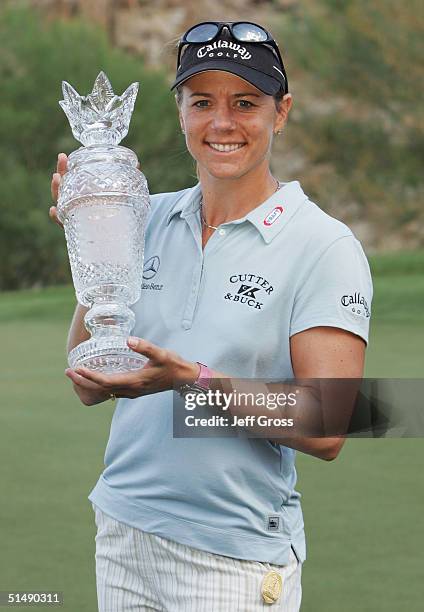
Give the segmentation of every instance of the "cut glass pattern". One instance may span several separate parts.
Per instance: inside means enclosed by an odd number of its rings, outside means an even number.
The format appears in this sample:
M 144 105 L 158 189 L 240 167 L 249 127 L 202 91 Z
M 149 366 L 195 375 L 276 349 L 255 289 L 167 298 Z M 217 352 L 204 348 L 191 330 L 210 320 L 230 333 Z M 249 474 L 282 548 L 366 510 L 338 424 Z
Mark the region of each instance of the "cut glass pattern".
M 117 144 L 127 135 L 130 121 L 139 87 L 138 83 L 132 83 L 120 97 L 115 95 L 109 80 L 104 72 L 100 72 L 95 81 L 92 92 L 86 96 L 79 95 L 73 87 L 65 81 L 62 83 L 63 99 L 59 103 L 66 114 L 70 123 L 74 137 L 85 146 L 92 144 Z
M 126 341 L 135 322 L 133 313 L 129 307 L 140 298 L 142 279 L 145 228 L 150 208 L 150 198 L 146 179 L 137 167 L 137 157 L 132 151 L 117 144 L 127 133 L 138 87 L 137 83 L 132 84 L 121 97 L 114 95 L 110 82 L 102 71 L 96 79 L 92 92 L 86 97 L 80 95 L 67 83 L 63 83 L 64 100 L 60 102 L 70 122 L 74 136 L 85 145 L 71 154 L 68 159 L 68 169 L 61 182 L 58 203 L 58 216 L 64 226 L 73 281 L 78 301 L 89 309 L 85 317 L 85 325 L 93 336 L 72 350 L 68 358 L 71 367 L 83 366 L 106 372 L 125 371 L 142 367 L 147 359 L 127 348 Z

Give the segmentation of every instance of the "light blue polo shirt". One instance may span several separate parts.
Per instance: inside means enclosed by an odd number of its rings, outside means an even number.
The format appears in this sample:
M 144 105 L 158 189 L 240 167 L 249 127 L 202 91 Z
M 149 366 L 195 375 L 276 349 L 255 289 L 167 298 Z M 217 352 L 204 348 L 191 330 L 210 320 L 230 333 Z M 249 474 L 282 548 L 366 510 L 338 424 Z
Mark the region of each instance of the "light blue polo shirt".
M 152 210 L 146 233 L 144 276 L 141 300 L 134 306 L 137 321 L 133 334 L 179 353 L 184 359 L 205 363 L 217 370 L 239 378 L 293 378 L 289 340 L 292 335 L 317 325 L 343 328 L 368 341 L 372 285 L 368 262 L 358 241 L 347 226 L 326 214 L 306 196 L 297 181 L 282 184 L 282 188 L 243 218 L 220 225 L 201 251 L 200 184 L 178 192 L 152 195 Z M 169 391 L 133 399 L 119 399 L 113 417 L 103 473 L 88 499 L 117 520 L 140 529 L 209 552 L 238 558 L 280 564 L 287 564 L 291 545 L 302 562 L 306 554 L 300 495 L 296 490 L 295 450 L 258 438 L 173 438 L 173 391 Z

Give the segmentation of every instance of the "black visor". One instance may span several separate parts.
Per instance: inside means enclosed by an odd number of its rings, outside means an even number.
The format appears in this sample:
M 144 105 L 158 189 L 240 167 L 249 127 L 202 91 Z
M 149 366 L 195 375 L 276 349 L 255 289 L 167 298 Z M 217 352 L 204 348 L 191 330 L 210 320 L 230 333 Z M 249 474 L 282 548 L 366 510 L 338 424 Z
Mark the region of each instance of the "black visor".
M 180 85 L 189 78 L 198 73 L 210 70 L 219 70 L 229 72 L 246 80 L 266 94 L 273 95 L 281 90 L 287 92 L 287 82 L 284 68 L 272 47 L 266 44 L 257 44 L 261 41 L 252 43 L 239 41 L 232 37 L 229 32 L 223 30 L 218 38 L 211 41 L 197 43 L 189 43 L 181 57 L 175 80 L 171 87 L 171 90 Z

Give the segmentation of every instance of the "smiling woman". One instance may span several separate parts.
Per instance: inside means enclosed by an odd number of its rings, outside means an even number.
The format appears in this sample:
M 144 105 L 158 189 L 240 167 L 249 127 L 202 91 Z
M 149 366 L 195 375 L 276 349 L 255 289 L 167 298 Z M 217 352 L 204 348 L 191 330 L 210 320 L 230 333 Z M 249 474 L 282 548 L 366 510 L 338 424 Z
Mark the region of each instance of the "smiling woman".
M 145 368 L 127 374 L 105 375 L 83 369 L 66 371 L 83 403 L 90 405 L 118 397 L 105 458 L 105 469 L 89 497 L 97 514 L 96 567 L 99 610 L 153 609 L 173 612 L 223 610 L 256 612 L 273 603 L 275 611 L 298 612 L 301 599 L 301 572 L 306 553 L 300 496 L 296 489 L 295 450 L 326 460 L 334 460 L 343 445 L 344 417 L 347 423 L 356 394 L 355 383 L 343 395 L 346 415 L 337 410 L 340 436 L 329 438 L 314 428 L 315 437 L 307 437 L 300 426 L 303 415 L 321 425 L 332 406 L 340 407 L 340 392 L 310 382 L 322 378 L 361 380 L 368 337 L 372 286 L 368 264 L 360 244 L 347 226 L 328 216 L 305 195 L 298 181 L 282 182 L 270 172 L 272 138 L 286 126 L 292 103 L 285 69 L 277 44 L 269 33 L 258 24 L 209 22 L 192 26 L 180 40 L 175 83 L 177 108 L 188 151 L 197 163 L 199 183 L 182 191 L 152 195 L 152 211 L 146 232 L 144 279 L 141 300 L 134 307 L 137 337 L 128 339 L 128 346 L 149 358 Z M 190 394 L 228 391 L 225 416 L 247 426 L 238 435 L 173 437 L 173 389 Z M 258 379 L 274 380 L 272 392 L 296 398 L 295 404 L 268 411 L 257 399 L 269 387 Z M 81 307 L 77 307 L 69 335 L 68 350 L 86 338 Z M 60 175 L 66 171 L 66 156 L 61 155 L 51 186 L 55 198 Z M 238 394 L 256 396 L 253 406 L 238 405 L 233 398 L 236 378 Z M 260 423 L 261 437 L 255 437 L 254 422 Z M 357 295 L 351 305 L 343 297 Z M 357 303 L 367 303 L 367 309 L 357 308 Z M 308 379 L 299 389 L 299 379 Z
M 238 76 L 228 71 L 208 70 L 191 76 L 184 84 L 179 86 L 176 97 L 182 131 L 186 134 L 187 148 L 197 163 L 198 177 L 204 189 L 202 207 L 205 228 L 202 244 L 204 248 L 214 228 L 247 214 L 274 193 L 280 183 L 270 173 L 269 162 L 274 134 L 281 130 L 287 120 L 292 101 L 291 94 L 286 94 L 277 100 Z M 225 209 L 220 203 L 224 196 L 226 201 Z

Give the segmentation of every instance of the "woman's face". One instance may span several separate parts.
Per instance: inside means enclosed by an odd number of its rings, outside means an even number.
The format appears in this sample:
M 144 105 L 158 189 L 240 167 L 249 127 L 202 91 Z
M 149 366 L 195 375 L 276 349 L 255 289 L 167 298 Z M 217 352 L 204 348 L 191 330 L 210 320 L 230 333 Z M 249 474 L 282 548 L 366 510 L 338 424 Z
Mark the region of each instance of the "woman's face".
M 280 104 L 280 110 L 277 111 L 273 97 L 265 94 L 246 81 L 235 75 L 222 71 L 207 71 L 194 75 L 183 84 L 183 95 L 179 110 L 181 126 L 186 135 L 187 148 L 194 159 L 198 162 L 200 174 L 205 171 L 215 178 L 238 178 L 245 175 L 262 164 L 267 166 L 274 132 L 281 128 L 284 124 L 291 106 L 291 97 L 288 93 Z

